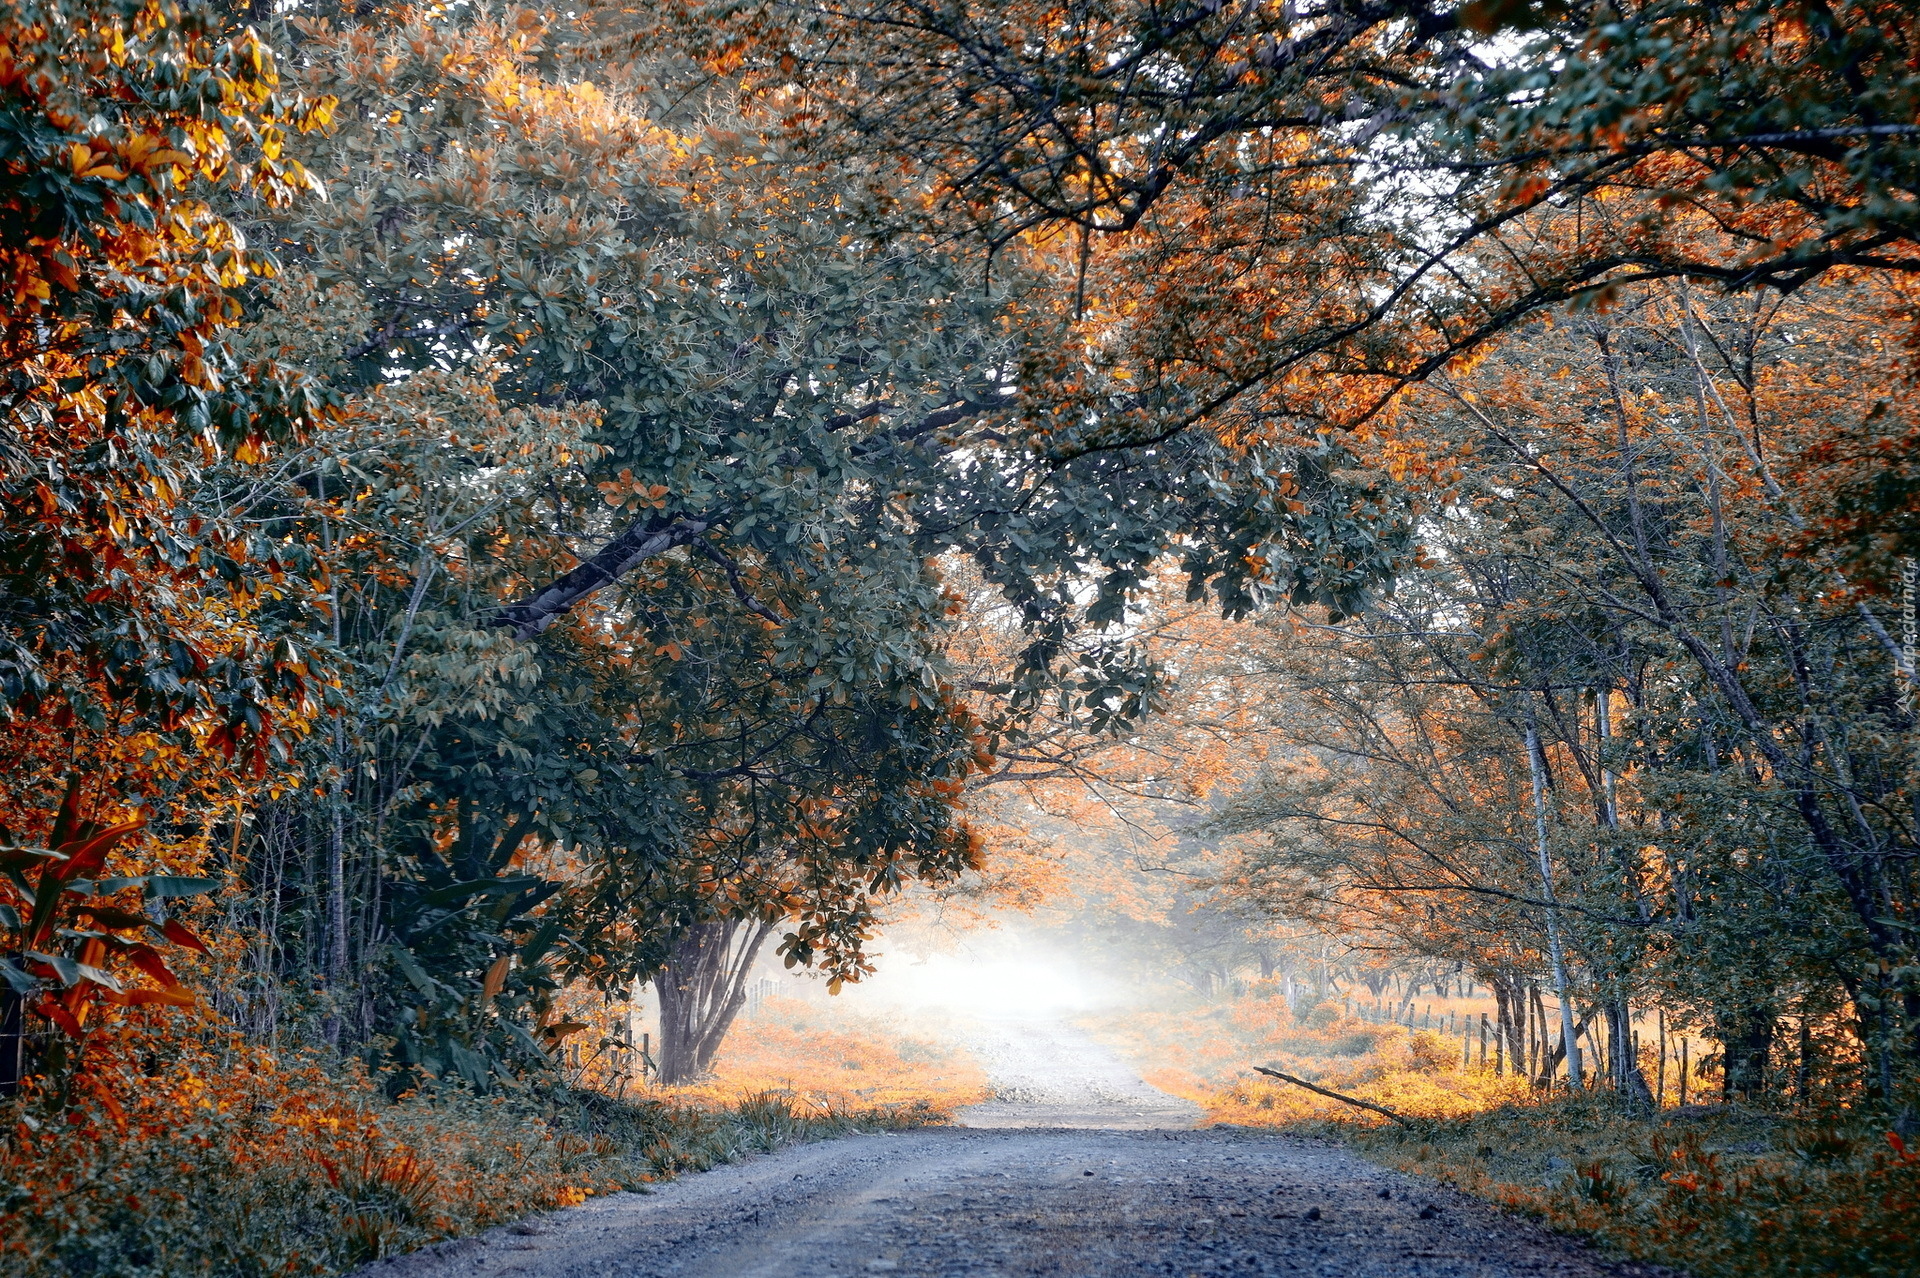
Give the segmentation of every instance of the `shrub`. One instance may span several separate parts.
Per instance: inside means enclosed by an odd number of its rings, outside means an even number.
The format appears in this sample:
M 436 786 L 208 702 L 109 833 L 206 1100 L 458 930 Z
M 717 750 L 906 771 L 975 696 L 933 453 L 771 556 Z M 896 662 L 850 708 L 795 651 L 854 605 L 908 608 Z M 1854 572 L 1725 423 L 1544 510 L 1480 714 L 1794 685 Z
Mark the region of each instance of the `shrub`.
M 1432 1122 L 1416 1136 L 1330 1116 L 1310 1124 L 1315 1133 L 1339 1136 L 1392 1164 L 1441 1179 L 1565 1230 L 1586 1233 L 1628 1255 L 1685 1270 L 1697 1278 L 1893 1277 L 1920 1273 L 1920 1156 L 1869 1116 L 1844 1113 L 1799 1118 L 1724 1107 L 1702 1112 L 1654 1114 L 1605 1095 L 1527 1097 L 1477 1113 Z
M 12 1278 L 149 1278 L 164 1274 L 323 1274 L 549 1209 L 803 1140 L 927 1121 L 937 1115 L 925 1106 L 846 1111 L 769 1092 L 689 1104 L 659 1097 L 625 1101 L 559 1087 L 480 1097 L 460 1086 L 391 1103 L 366 1075 L 282 1062 L 229 1033 L 204 1026 L 193 1036 L 151 1022 L 90 1050 L 88 1070 L 64 1112 L 48 1097 L 25 1096 L 0 1109 L 0 1122 L 11 1137 L 0 1157 L 0 1268 Z
M 1312 1008 L 1301 1018 L 1304 1025 L 1316 1030 L 1326 1030 L 1345 1020 L 1345 1013 L 1339 1004 L 1329 1001 L 1323 1001 Z

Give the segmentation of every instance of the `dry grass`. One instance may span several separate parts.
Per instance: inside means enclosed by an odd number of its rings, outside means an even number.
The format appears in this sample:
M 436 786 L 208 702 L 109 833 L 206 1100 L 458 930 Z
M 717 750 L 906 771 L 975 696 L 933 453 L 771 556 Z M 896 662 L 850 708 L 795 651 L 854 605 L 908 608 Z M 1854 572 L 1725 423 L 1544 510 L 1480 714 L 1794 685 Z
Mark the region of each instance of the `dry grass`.
M 716 1062 L 712 1081 L 659 1094 L 702 1105 L 724 1104 L 742 1095 L 781 1095 L 827 1111 L 899 1113 L 924 1121 L 946 1121 L 954 1109 L 989 1098 L 991 1090 L 985 1075 L 963 1050 L 899 1031 L 881 1019 L 836 1012 L 828 1017 L 804 1000 L 775 998 L 764 1002 L 754 1017 L 736 1023 Z
M 1337 1091 L 1408 1113 L 1436 1117 L 1470 1114 L 1529 1094 L 1523 1081 L 1476 1068 L 1461 1069 L 1459 1043 L 1432 1033 L 1370 1023 L 1343 1015 L 1337 1005 L 1323 1004 L 1294 1016 L 1280 998 L 1257 998 L 1086 1018 L 1080 1024 L 1127 1055 L 1150 1083 L 1205 1106 L 1210 1121 L 1260 1125 L 1301 1122 L 1357 1112 L 1305 1090 L 1252 1074 L 1253 1064 L 1271 1065 Z
M 1152 1083 L 1204 1105 L 1210 1122 L 1274 1126 L 1344 1141 L 1387 1165 L 1438 1179 L 1567 1231 L 1589 1235 L 1626 1255 L 1688 1271 L 1697 1278 L 1909 1278 L 1920 1273 L 1920 1156 L 1872 1113 L 1839 1109 L 1790 1113 L 1726 1106 L 1647 1109 L 1603 1093 L 1544 1094 L 1513 1078 L 1461 1066 L 1458 1041 L 1354 1020 L 1325 1004 L 1295 1019 L 1278 999 L 1258 999 L 1086 1020 L 1083 1024 L 1131 1057 Z M 1351 1096 L 1380 1103 L 1416 1120 L 1410 1128 L 1251 1072 L 1254 1063 L 1271 1064 Z
M 797 1141 L 911 1125 L 932 1116 L 929 1107 L 849 1104 L 829 1095 L 754 1093 L 616 1098 L 567 1088 L 544 1087 L 482 1098 L 461 1090 L 389 1104 L 365 1078 L 282 1062 L 209 1024 L 187 1033 L 177 1025 L 140 1027 L 98 1044 L 85 1082 L 64 1111 L 47 1096 L 14 1101 L 0 1111 L 0 1268 L 12 1278 L 143 1278 L 327 1273 L 615 1190 L 642 1190 L 653 1181 Z

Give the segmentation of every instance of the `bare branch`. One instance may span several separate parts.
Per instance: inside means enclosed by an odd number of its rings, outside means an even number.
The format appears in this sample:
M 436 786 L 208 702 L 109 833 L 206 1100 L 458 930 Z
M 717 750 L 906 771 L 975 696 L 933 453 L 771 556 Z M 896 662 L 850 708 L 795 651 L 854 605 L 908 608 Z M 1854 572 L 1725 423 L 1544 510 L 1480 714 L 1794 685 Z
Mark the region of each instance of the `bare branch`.
M 1284 1072 L 1261 1066 L 1253 1066 L 1256 1072 L 1288 1082 L 1320 1095 L 1336 1100 L 1348 1105 L 1380 1114 L 1410 1129 L 1416 1125 L 1413 1121 L 1393 1110 L 1377 1104 L 1344 1095 Z

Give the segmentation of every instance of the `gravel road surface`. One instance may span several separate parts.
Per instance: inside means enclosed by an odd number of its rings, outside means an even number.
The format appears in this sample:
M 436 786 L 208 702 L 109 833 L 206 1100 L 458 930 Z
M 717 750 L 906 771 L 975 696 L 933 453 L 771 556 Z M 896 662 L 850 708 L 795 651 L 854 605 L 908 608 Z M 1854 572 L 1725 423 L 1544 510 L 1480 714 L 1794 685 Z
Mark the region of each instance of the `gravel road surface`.
M 1029 1275 L 1336 1275 L 1346 1278 L 1622 1277 L 1652 1271 L 1606 1264 L 1565 1240 L 1426 1182 L 1378 1168 L 1334 1146 L 1243 1128 L 1192 1129 L 1193 1107 L 1150 1088 L 1079 1032 L 1037 1022 L 987 1026 L 977 1052 L 1000 1090 L 999 1099 L 960 1116 L 974 1125 L 859 1137 L 799 1147 L 669 1183 L 646 1195 L 620 1195 L 369 1267 L 360 1278 L 815 1278 L 882 1273 L 947 1278 L 1014 1278 Z
M 1085 1128 L 1117 1130 L 1194 1127 L 1203 1114 L 1199 1106 L 1148 1085 L 1115 1054 L 1078 1029 L 1042 1018 L 1004 1018 L 976 1023 L 965 1045 L 991 1079 L 996 1094 L 993 1101 L 963 1110 L 957 1117 L 961 1125 L 976 1128 Z

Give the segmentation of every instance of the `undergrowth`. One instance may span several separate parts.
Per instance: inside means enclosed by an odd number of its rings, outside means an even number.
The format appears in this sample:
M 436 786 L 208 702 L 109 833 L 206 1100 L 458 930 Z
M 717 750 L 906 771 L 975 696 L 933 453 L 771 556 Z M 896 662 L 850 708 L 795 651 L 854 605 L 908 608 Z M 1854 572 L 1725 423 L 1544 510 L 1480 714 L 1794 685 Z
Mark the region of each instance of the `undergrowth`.
M 1511 1102 L 1477 1114 L 1432 1120 L 1412 1129 L 1330 1115 L 1300 1126 L 1344 1140 L 1387 1165 L 1431 1176 L 1567 1231 L 1587 1234 L 1627 1255 L 1688 1271 L 1696 1278 L 1909 1278 L 1920 1273 L 1920 1157 L 1885 1123 L 1859 1113 L 1775 1114 L 1730 1105 L 1654 1112 L 1603 1093 Z
M 1204 1105 L 1209 1122 L 1274 1127 L 1346 1143 L 1385 1165 L 1432 1177 L 1565 1231 L 1588 1235 L 1621 1253 L 1707 1278 L 1911 1278 L 1920 1272 L 1920 1157 L 1882 1118 L 1849 1110 L 1781 1112 L 1727 1105 L 1650 1108 L 1605 1092 L 1539 1093 L 1519 1079 L 1461 1063 L 1458 1041 L 1352 1019 L 1327 1003 L 1295 1017 L 1278 998 L 1085 1020 L 1083 1024 L 1134 1059 L 1149 1082 Z M 1408 1127 L 1250 1071 L 1253 1063 L 1273 1065 L 1346 1095 L 1382 1104 L 1413 1120 Z
M 100 1045 L 70 1097 L 26 1096 L 0 1108 L 0 1268 L 12 1278 L 233 1278 L 336 1273 L 367 1261 L 618 1190 L 644 1190 L 651 1182 L 798 1141 L 909 1126 L 940 1117 L 930 1106 L 847 1106 L 775 1092 L 688 1099 L 652 1096 L 619 1098 L 565 1088 L 535 1088 L 483 1097 L 460 1089 L 388 1103 L 370 1079 L 283 1060 L 210 1027 L 186 1039 L 177 1030 L 133 1032 Z

